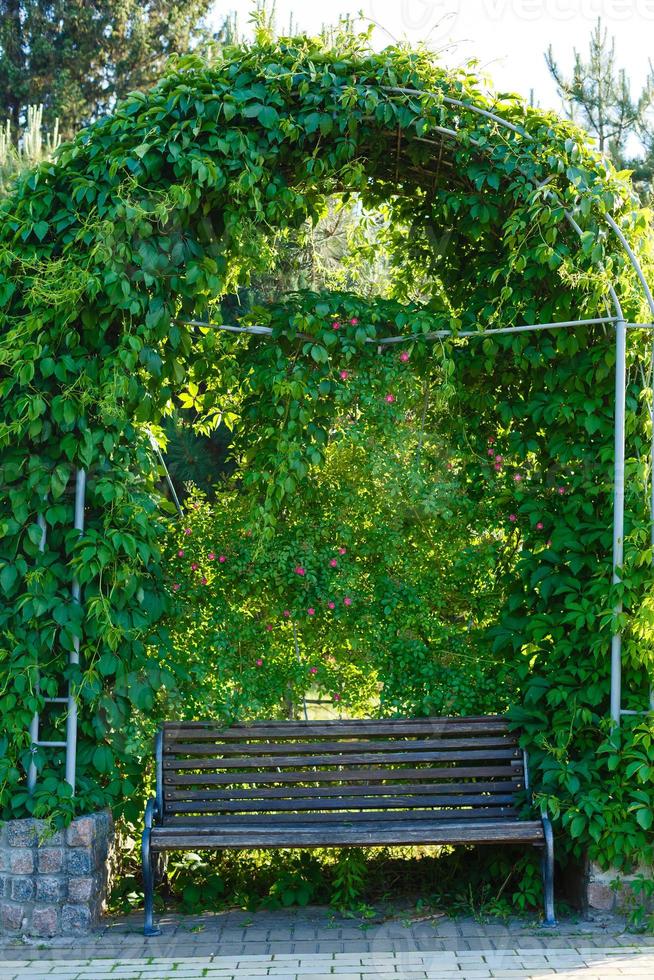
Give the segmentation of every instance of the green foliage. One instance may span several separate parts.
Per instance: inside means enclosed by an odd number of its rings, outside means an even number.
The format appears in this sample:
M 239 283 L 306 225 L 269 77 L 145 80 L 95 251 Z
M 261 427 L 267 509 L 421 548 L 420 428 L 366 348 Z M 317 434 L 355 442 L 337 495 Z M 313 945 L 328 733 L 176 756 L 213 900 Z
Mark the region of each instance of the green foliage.
M 366 876 L 366 857 L 364 852 L 361 848 L 340 850 L 338 859 L 333 876 L 331 903 L 337 908 L 343 910 L 352 910 L 360 904 Z
M 429 913 L 472 916 L 481 920 L 538 914 L 542 905 L 542 888 L 538 852 L 525 853 L 523 849 L 508 847 L 499 854 L 495 849 L 467 847 L 443 848 L 390 848 L 296 850 L 231 852 L 183 852 L 168 861 L 167 872 L 157 894 L 166 893 L 167 904 L 186 912 L 215 911 L 237 907 L 252 911 L 262 908 L 280 908 L 311 903 L 331 904 L 336 911 L 365 923 L 376 910 L 387 918 L 400 914 L 410 921 L 414 914 L 418 921 L 430 917 Z M 142 904 L 139 852 L 132 837 L 123 838 L 111 901 L 112 910 L 126 912 Z
M 232 432 L 231 453 L 240 461 L 230 482 L 220 484 L 211 503 L 192 490 L 183 520 L 171 520 L 163 554 L 173 606 L 169 629 L 174 652 L 170 661 L 183 665 L 188 677 L 170 711 L 204 715 L 208 709 L 232 717 L 272 716 L 296 708 L 311 691 L 350 714 L 369 715 L 380 699 L 384 714 L 481 713 L 506 707 L 510 685 L 497 676 L 503 665 L 492 653 L 488 629 L 496 620 L 507 585 L 495 574 L 498 566 L 508 575 L 516 543 L 494 512 L 463 494 L 462 466 L 439 434 L 453 408 L 444 395 L 444 371 L 432 363 L 433 384 L 426 389 L 427 367 L 416 371 L 420 353 L 391 350 L 365 364 L 359 359 L 343 373 L 336 358 L 329 371 L 329 392 L 317 399 L 324 377 L 315 366 L 293 363 L 293 384 L 304 375 L 313 392 L 304 404 L 320 401 L 330 433 L 317 462 L 311 460 L 311 443 L 305 439 L 290 448 L 291 412 L 285 431 L 275 424 L 280 395 L 273 387 L 249 393 L 247 386 L 277 354 L 270 344 L 240 339 L 232 344 L 240 353 L 241 407 Z M 362 324 L 396 304 L 358 302 L 356 318 Z M 272 483 L 285 491 L 281 504 L 272 511 L 256 503 Z M 318 306 L 345 303 L 341 295 L 318 299 Z M 304 296 L 305 310 L 313 309 L 316 297 Z M 312 432 L 308 406 L 303 431 Z M 298 455 L 307 475 L 296 476 Z M 298 492 L 288 492 L 288 479 L 299 486 Z M 259 494 L 257 473 L 266 481 Z M 243 492 L 251 481 L 254 494 Z
M 415 377 L 423 380 L 423 404 L 442 408 L 438 419 L 456 483 L 462 529 L 478 514 L 481 564 L 469 590 L 478 614 L 471 642 L 508 668 L 514 716 L 532 753 L 535 786 L 577 851 L 586 846 L 597 859 L 628 863 L 650 848 L 651 783 L 638 781 L 653 759 L 648 723 L 625 728 L 620 742 L 606 731 L 609 641 L 616 624 L 625 629 L 625 705 L 642 707 L 652 655 L 652 582 L 644 458 L 649 440 L 644 341 L 630 334 L 628 409 L 628 537 L 622 583 L 610 585 L 613 337 L 600 327 L 428 344 L 425 333 L 604 315 L 609 282 L 615 283 L 628 320 L 641 316 L 638 283 L 615 238 L 607 236 L 603 217 L 611 212 L 639 252 L 646 252 L 645 223 L 626 182 L 588 148 L 576 127 L 507 95 L 485 96 L 469 68 L 448 72 L 425 52 L 394 48 L 372 54 L 364 37 L 339 36 L 331 49 L 307 37 L 274 41 L 263 31 L 256 45 L 227 51 L 215 68 L 185 58 L 149 93 L 137 93 L 19 182 L 0 208 L 0 496 L 1 710 L 6 723 L 0 769 L 3 815 L 69 813 L 108 803 L 133 815 L 140 805 L 145 751 L 142 734 L 175 704 L 191 715 L 197 706 L 193 669 L 173 654 L 179 610 L 162 568 L 163 525 L 147 428 L 160 425 L 178 402 L 197 411 L 207 429 L 221 421 L 233 428 L 242 497 L 260 548 L 273 548 L 291 501 L 306 490 L 315 506 L 323 490 L 311 476 L 339 446 L 365 449 L 398 430 L 400 416 L 420 413 Z M 387 207 L 393 300 L 372 305 L 347 294 L 298 296 L 240 319 L 272 326 L 272 342 L 188 324 L 221 317 L 220 298 L 274 263 L 274 231 L 293 231 L 325 213 L 330 194 L 358 194 L 364 209 Z M 58 676 L 70 681 L 80 700 L 79 792 L 74 801 L 52 785 L 61 777 L 61 754 L 37 752 L 40 786 L 32 798 L 24 790 L 30 717 L 57 688 Z M 388 648 L 388 710 L 441 710 L 449 684 L 433 685 L 428 649 L 439 644 L 436 613 L 416 604 L 416 638 Z M 327 596 L 326 525 L 307 544 L 289 607 L 297 619 L 309 586 Z M 265 703 L 245 670 L 240 689 L 217 706 L 231 716 L 282 703 L 292 667 L 283 658 Z M 88 471 L 87 525 L 81 537 L 72 532 L 72 478 L 77 466 Z M 443 101 L 444 96 L 499 112 L 528 135 L 500 129 L 493 120 Z M 268 558 L 278 599 L 289 589 L 290 552 Z M 467 709 L 478 675 L 460 676 L 461 640 L 450 665 Z M 400 333 L 413 370 L 392 353 L 376 356 L 378 340 Z M 432 567 L 447 584 L 448 549 L 434 542 Z M 420 667 L 419 681 L 392 667 L 407 649 Z M 216 648 L 235 677 L 234 651 L 218 635 Z M 412 611 L 412 597 L 401 590 L 383 601 L 393 614 L 395 601 Z M 65 666 L 75 636 L 81 638 L 82 665 Z M 72 574 L 83 588 L 83 607 L 69 601 Z M 384 576 L 371 578 L 362 596 L 379 596 Z M 446 597 L 461 578 L 466 556 L 454 565 Z M 244 548 L 229 559 L 256 567 L 256 557 Z M 487 569 L 494 568 L 495 597 L 483 593 Z M 563 218 L 567 209 L 583 229 L 581 241 Z M 254 595 L 251 629 L 266 621 Z M 459 141 L 444 140 L 441 128 L 456 125 Z M 40 552 L 39 514 L 47 524 L 45 548 Z M 498 703 L 498 691 L 483 690 L 484 704 Z M 619 596 L 626 606 L 617 623 L 612 610 Z
M 21 113 L 28 104 L 44 104 L 46 125 L 53 127 L 58 119 L 64 136 L 70 139 L 79 128 L 111 110 L 119 98 L 136 89 L 150 84 L 160 76 L 169 55 L 187 53 L 200 34 L 201 20 L 211 6 L 209 0 L 187 0 L 183 3 L 154 1 L 144 4 L 131 0 L 105 0 L 93 3 L 42 2 L 38 0 L 1 0 L 0 5 L 0 119 L 9 118 L 16 128 L 21 122 Z
M 315 856 L 306 852 L 300 852 L 297 857 L 286 860 L 285 857 L 281 859 L 279 873 L 270 889 L 269 894 L 262 904 L 269 908 L 287 908 L 293 906 L 304 907 L 314 900 L 324 888 L 323 869 Z

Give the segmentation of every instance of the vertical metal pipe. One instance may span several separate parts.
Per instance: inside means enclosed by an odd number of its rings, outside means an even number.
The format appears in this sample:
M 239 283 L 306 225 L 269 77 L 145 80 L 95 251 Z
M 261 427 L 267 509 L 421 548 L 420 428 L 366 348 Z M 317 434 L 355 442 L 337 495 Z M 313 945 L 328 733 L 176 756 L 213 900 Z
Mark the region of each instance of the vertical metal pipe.
M 613 528 L 613 584 L 620 583 L 620 570 L 623 564 L 624 552 L 624 488 L 626 373 L 626 321 L 620 318 L 616 323 L 615 407 L 614 467 Z M 614 726 L 619 726 L 621 717 L 621 665 L 622 637 L 619 630 L 612 636 L 611 653 L 611 678 L 610 709 L 611 719 Z M 613 611 L 618 616 L 622 611 L 622 601 L 618 600 Z
M 69 682 L 67 709 L 66 747 L 66 779 L 75 794 L 78 709 L 73 682 L 72 678 Z M 85 470 L 77 469 L 76 476 L 74 526 L 81 534 L 84 528 L 84 515 L 86 480 Z M 80 646 L 79 637 L 74 637 L 73 648 L 69 656 L 69 663 L 72 667 L 80 663 Z M 71 591 L 73 602 L 80 604 L 80 586 L 79 581 L 75 575 L 72 584 Z
M 654 344 L 652 344 L 650 359 L 650 383 L 651 387 L 650 396 L 650 413 L 651 431 L 650 454 L 650 471 L 649 475 L 650 483 L 650 538 L 652 550 L 652 564 L 654 567 Z M 649 698 L 649 707 L 650 711 L 654 711 L 654 677 L 650 679 Z
M 39 712 L 35 711 L 31 720 L 29 730 L 31 753 L 32 757 L 28 768 L 27 779 L 27 786 L 30 793 L 34 791 L 37 779 L 37 769 L 33 759 L 33 755 L 36 750 L 39 737 Z M 42 554 L 45 549 L 47 534 L 47 525 L 43 514 L 37 514 L 37 522 L 41 530 L 41 536 L 39 544 L 39 550 Z M 37 696 L 40 692 L 38 673 L 38 668 L 35 688 Z
M 160 464 L 164 472 L 164 475 L 179 516 L 182 517 L 184 513 L 175 488 L 164 459 L 160 449 L 156 444 L 154 448 Z
M 163 469 L 164 475 L 179 516 L 183 517 L 183 509 L 179 499 L 160 448 L 158 443 L 152 432 L 148 429 L 148 434 L 151 446 L 157 457 L 159 463 Z

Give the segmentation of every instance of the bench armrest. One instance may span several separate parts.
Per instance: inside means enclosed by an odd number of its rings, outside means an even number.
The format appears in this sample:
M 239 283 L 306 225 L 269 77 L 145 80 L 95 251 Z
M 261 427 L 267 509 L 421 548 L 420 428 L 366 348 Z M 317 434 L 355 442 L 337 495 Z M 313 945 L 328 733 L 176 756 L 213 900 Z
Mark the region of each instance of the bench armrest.
M 160 812 L 157 800 L 154 798 L 149 798 L 146 804 L 144 819 L 145 829 L 152 829 L 153 825 L 157 822 L 160 816 Z

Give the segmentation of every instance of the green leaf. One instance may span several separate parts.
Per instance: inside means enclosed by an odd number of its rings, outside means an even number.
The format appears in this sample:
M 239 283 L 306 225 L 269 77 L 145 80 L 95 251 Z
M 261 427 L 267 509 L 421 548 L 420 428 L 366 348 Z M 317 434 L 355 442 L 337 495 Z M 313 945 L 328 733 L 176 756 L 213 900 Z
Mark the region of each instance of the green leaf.
M 266 128 L 270 128 L 278 122 L 279 115 L 276 109 L 271 106 L 263 106 L 258 115 L 259 122 Z
M 45 221 L 41 220 L 33 226 L 33 230 L 39 241 L 42 242 L 49 230 L 49 224 Z
M 5 593 L 9 593 L 11 590 L 17 578 L 18 573 L 16 567 L 13 565 L 5 565 L 0 574 L 0 583 Z

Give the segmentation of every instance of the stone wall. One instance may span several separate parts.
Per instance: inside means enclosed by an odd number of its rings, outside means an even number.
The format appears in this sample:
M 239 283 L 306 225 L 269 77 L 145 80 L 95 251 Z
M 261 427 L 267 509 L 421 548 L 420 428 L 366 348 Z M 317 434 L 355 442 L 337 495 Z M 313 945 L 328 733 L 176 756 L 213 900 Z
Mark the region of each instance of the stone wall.
M 25 935 L 41 937 L 84 934 L 98 925 L 105 903 L 109 881 L 110 860 L 114 834 L 113 821 L 109 810 L 78 818 L 64 830 L 52 831 L 45 821 L 33 819 L 9 820 L 0 827 L 0 932 L 4 935 Z
M 586 888 L 587 902 L 589 911 L 595 910 L 612 912 L 631 911 L 635 905 L 642 904 L 651 910 L 653 905 L 652 899 L 646 895 L 637 895 L 631 886 L 631 882 L 635 882 L 642 876 L 652 879 L 654 872 L 653 868 L 641 867 L 631 874 L 624 874 L 613 868 L 602 870 L 600 866 L 590 861 L 587 872 L 587 883 Z

